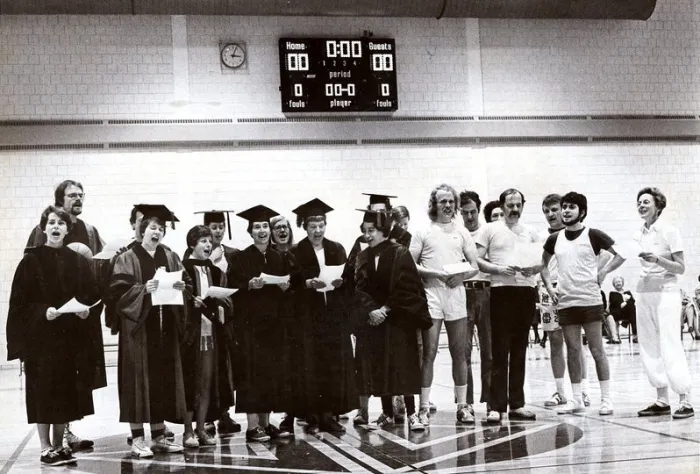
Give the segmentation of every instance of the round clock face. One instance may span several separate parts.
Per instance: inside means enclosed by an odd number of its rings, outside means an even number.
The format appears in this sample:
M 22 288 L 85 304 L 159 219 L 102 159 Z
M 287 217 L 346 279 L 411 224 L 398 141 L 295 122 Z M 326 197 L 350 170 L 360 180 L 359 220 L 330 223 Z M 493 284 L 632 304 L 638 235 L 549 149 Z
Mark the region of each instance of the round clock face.
M 221 60 L 224 65 L 229 68 L 235 69 L 241 67 L 245 63 L 246 57 L 246 53 L 244 48 L 242 45 L 235 43 L 225 45 L 221 51 Z

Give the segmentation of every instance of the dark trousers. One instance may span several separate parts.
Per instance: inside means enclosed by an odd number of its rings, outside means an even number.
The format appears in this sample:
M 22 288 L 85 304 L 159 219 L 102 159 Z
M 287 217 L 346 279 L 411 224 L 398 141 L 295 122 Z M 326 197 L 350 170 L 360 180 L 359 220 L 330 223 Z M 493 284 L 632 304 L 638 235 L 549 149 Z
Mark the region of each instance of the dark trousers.
M 393 401 L 393 396 L 382 396 L 381 399 L 382 409 L 383 413 L 389 416 L 395 416 L 394 410 Z M 407 416 L 415 415 L 415 399 L 413 394 L 407 394 L 403 395 L 405 403 Z
M 480 402 L 488 403 L 491 381 L 491 367 L 492 363 L 491 340 L 491 322 L 490 315 L 491 295 L 490 288 L 466 288 L 467 304 L 467 341 L 466 348 L 468 367 L 467 396 L 467 403 L 474 404 L 473 374 L 472 376 L 471 358 L 473 342 L 474 329 L 476 325 L 479 343 L 481 379 L 481 395 Z
M 499 412 L 506 412 L 508 407 L 513 410 L 523 407 L 525 403 L 523 387 L 524 386 L 526 353 L 530 328 L 536 303 L 536 290 L 530 287 L 504 286 L 491 288 L 492 369 L 491 374 L 491 388 L 489 402 L 492 409 Z

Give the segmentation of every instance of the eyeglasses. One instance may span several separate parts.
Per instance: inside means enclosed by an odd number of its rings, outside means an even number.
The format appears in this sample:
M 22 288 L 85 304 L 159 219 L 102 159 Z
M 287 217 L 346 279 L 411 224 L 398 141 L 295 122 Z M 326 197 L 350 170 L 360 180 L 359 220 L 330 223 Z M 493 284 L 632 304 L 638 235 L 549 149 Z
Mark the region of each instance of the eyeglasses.
M 281 225 L 283 226 L 275 226 L 271 229 L 274 231 L 287 230 L 287 226 Z
M 73 200 L 74 200 L 78 198 L 82 199 L 85 198 L 86 195 L 83 193 L 70 193 L 65 196 Z

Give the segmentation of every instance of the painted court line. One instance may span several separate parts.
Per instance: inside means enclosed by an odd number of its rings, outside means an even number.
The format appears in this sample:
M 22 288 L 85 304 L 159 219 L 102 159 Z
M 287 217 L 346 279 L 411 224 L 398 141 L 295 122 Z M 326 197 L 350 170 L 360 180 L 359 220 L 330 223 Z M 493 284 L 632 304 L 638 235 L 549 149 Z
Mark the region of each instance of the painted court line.
M 393 471 L 390 467 L 367 454 L 334 436 L 326 433 L 324 433 L 324 439 L 356 459 L 376 470 L 382 473 Z
M 484 431 L 487 428 L 478 427 L 473 430 L 463 431 L 462 432 L 434 439 L 421 443 L 414 443 L 411 441 L 387 431 L 381 430 L 375 431 L 374 433 L 387 439 L 409 450 L 414 451 L 427 447 L 463 437 L 472 434 L 476 434 Z
M 36 431 L 36 425 L 32 425 L 32 426 L 28 432 L 12 454 L 8 459 L 0 470 L 0 474 L 6 474 L 18 458 L 26 446 L 29 441 Z
M 397 470 L 394 472 L 409 472 L 415 468 L 419 468 L 451 459 L 477 451 L 479 451 L 515 439 L 533 434 L 543 430 L 552 428 L 555 425 L 543 425 L 514 434 L 483 443 L 480 443 L 472 447 L 450 453 L 428 460 L 415 463 L 410 467 L 404 467 Z
M 313 436 L 305 435 L 303 439 L 311 446 L 340 466 L 352 473 L 370 473 L 370 471 L 343 455 Z M 386 472 L 390 470 L 385 467 L 385 470 L 379 472 Z

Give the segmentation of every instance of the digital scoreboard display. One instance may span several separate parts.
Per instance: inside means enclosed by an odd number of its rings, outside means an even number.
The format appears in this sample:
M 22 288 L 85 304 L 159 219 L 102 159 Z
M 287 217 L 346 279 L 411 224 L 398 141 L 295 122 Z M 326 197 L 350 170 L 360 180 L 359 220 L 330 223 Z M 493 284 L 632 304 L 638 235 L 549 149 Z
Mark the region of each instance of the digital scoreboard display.
M 281 80 L 282 113 L 305 112 L 395 112 L 398 108 L 398 93 L 397 89 L 395 43 L 393 39 L 371 38 L 280 38 L 279 45 Z

